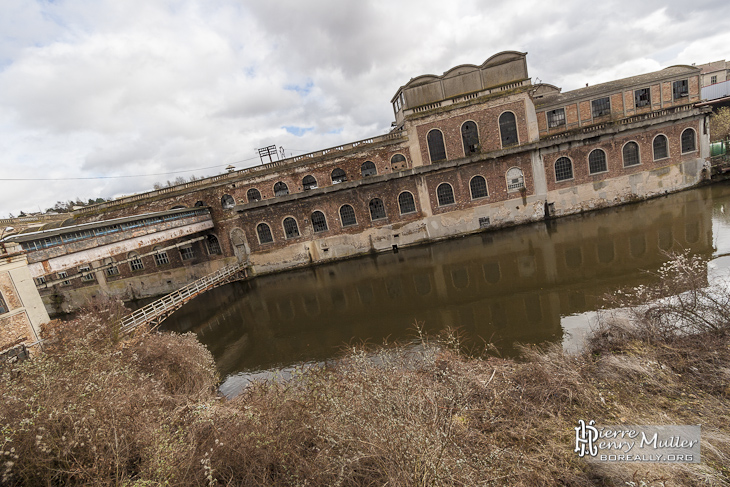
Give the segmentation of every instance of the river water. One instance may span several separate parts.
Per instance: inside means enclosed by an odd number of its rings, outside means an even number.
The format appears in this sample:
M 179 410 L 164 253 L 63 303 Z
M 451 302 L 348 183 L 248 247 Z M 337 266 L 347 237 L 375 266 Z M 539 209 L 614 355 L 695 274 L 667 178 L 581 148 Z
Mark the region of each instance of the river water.
M 335 358 L 345 345 L 364 342 L 375 343 L 414 338 L 416 322 L 431 334 L 450 326 L 459 330 L 476 346 L 493 343 L 498 353 L 506 357 L 515 353 L 515 343 L 562 342 L 566 348 L 578 347 L 608 292 L 649 282 L 653 272 L 667 260 L 666 252 L 686 249 L 711 260 L 710 269 L 730 269 L 730 217 L 730 183 L 722 183 L 634 204 L 555 220 L 484 233 L 385 254 L 380 254 L 228 284 L 197 297 L 163 323 L 165 329 L 181 332 L 193 331 L 213 354 L 224 382 L 220 391 L 233 396 L 253 378 L 266 377 L 277 371 L 284 374 L 299 364 L 319 363 Z

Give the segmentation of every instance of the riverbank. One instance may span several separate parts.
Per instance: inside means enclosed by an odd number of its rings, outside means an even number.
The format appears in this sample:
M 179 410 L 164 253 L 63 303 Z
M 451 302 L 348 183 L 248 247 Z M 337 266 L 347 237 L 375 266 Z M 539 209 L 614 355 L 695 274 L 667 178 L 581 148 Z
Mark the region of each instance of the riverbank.
M 150 334 L 122 341 L 115 338 L 113 306 L 95 309 L 60 328 L 48 328 L 49 345 L 32 360 L 2 370 L 2 483 L 6 485 L 313 485 L 730 485 L 730 405 L 729 290 L 720 286 L 707 289 L 706 272 L 700 259 L 680 257 L 661 269 L 655 284 L 625 292 L 613 305 L 634 305 L 619 318 L 606 314 L 580 354 L 568 355 L 557 346 L 525 349 L 521 360 L 505 360 L 463 350 L 457 333 L 446 334 L 437 339 L 422 337 L 420 346 L 353 347 L 333 366 L 310 369 L 286 382 L 257 383 L 233 400 L 225 401 L 216 394 L 217 379 L 212 357 L 193 335 Z M 605 424 L 702 424 L 702 464 L 611 464 L 585 461 L 575 453 L 575 427 L 579 419 Z M 680 292 L 687 299 L 656 300 Z

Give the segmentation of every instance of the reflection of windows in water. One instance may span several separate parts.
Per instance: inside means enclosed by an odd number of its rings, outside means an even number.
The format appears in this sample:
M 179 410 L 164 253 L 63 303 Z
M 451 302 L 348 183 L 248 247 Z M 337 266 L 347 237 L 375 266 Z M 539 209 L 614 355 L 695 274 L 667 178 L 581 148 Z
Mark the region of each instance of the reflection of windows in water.
M 611 263 L 614 259 L 614 244 L 612 240 L 602 240 L 598 242 L 597 247 L 598 259 L 600 263 Z
M 464 289 L 468 287 L 469 283 L 469 278 L 467 269 L 463 267 L 451 270 L 451 275 L 453 284 L 456 289 Z
M 662 250 L 668 251 L 672 248 L 673 244 L 673 236 L 671 228 L 666 227 L 659 229 L 658 234 L 658 247 Z
M 535 273 L 535 261 L 533 256 L 528 255 L 520 257 L 517 262 L 519 275 L 524 278 L 533 276 Z
M 316 295 L 304 295 L 303 299 L 305 311 L 310 315 L 320 315 L 320 308 L 318 300 Z
M 347 302 L 344 293 L 341 289 L 336 289 L 331 291 L 331 296 L 333 307 L 338 309 L 342 309 L 346 308 Z
M 370 284 L 362 284 L 358 286 L 358 293 L 362 304 L 365 305 L 373 302 L 374 298 L 373 292 L 372 288 Z
M 287 300 L 283 300 L 285 301 L 280 301 L 276 303 L 277 309 L 279 314 L 282 319 L 290 319 L 288 320 L 294 319 L 295 313 L 291 301 Z
M 643 255 L 646 251 L 646 243 L 644 234 L 636 234 L 631 236 L 629 240 L 630 248 L 630 252 L 633 257 L 639 257 Z
M 699 227 L 699 223 L 695 221 L 695 222 L 685 224 L 685 238 L 688 243 L 695 243 L 699 240 L 700 232 Z
M 503 303 L 497 302 L 492 305 L 491 308 L 492 323 L 495 327 L 500 328 L 504 328 L 507 324 L 507 316 L 506 309 Z
M 574 292 L 569 295 L 569 306 L 571 312 L 581 312 L 585 310 L 586 306 L 585 295 L 581 292 Z
M 485 281 L 491 284 L 495 284 L 499 282 L 501 278 L 500 266 L 498 262 L 492 262 L 483 264 L 483 269 L 484 277 Z
M 429 294 L 431 291 L 431 284 L 429 275 L 425 274 L 423 275 L 419 275 L 412 277 L 415 285 L 416 291 L 418 294 L 423 296 Z
M 573 247 L 565 250 L 564 254 L 567 268 L 575 269 L 580 268 L 582 264 L 582 253 L 580 247 Z
M 386 289 L 388 296 L 392 299 L 397 299 L 402 297 L 403 293 L 402 284 L 400 278 L 393 278 L 386 281 Z
M 527 320 L 531 323 L 542 322 L 543 317 L 540 299 L 539 295 L 535 294 L 529 294 L 523 297 L 525 307 Z

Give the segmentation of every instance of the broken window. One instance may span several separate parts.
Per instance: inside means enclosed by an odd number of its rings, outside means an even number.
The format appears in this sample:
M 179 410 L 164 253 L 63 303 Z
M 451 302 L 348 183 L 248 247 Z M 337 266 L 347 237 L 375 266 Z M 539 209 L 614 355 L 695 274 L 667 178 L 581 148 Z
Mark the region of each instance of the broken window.
M 589 173 L 593 174 L 605 172 L 607 171 L 607 165 L 606 154 L 603 150 L 599 149 L 594 149 L 589 155 Z
M 407 191 L 405 191 L 399 194 L 398 200 L 400 213 L 401 215 L 416 212 L 416 208 L 414 198 L 412 194 Z
M 446 159 L 446 154 L 444 142 L 443 135 L 440 130 L 434 129 L 429 132 L 427 136 L 427 143 L 429 151 L 430 159 L 432 163 Z
M 439 206 L 443 206 L 453 204 L 455 203 L 455 199 L 453 189 L 451 185 L 447 183 L 441 183 L 437 188 L 437 198 Z
M 515 114 L 511 112 L 504 112 L 499 118 L 499 124 L 502 147 L 507 147 L 518 143 L 518 137 Z
M 271 233 L 270 227 L 265 223 L 259 223 L 256 228 L 259 241 L 260 244 L 270 243 L 273 242 L 273 237 Z
M 225 209 L 230 209 L 234 207 L 235 203 L 234 198 L 230 195 L 226 194 L 222 196 L 221 200 L 222 208 Z
M 284 218 L 283 225 L 285 234 L 285 238 L 289 239 L 298 237 L 300 236 L 297 223 L 295 219 L 291 217 Z
M 401 154 L 396 154 L 390 159 L 391 167 L 391 171 L 399 171 L 405 169 L 407 165 L 405 156 Z
M 637 143 L 632 141 L 626 144 L 623 148 L 623 163 L 624 167 L 628 167 L 638 165 L 640 162 L 639 147 Z
M 372 220 L 376 220 L 386 218 L 386 214 L 384 205 L 381 199 L 375 198 L 370 201 L 369 206 L 370 214 Z
M 377 169 L 375 165 L 372 161 L 367 161 L 363 163 L 361 167 L 361 171 L 362 177 L 367 177 L 377 175 Z
M 688 97 L 688 80 L 681 80 L 673 82 L 673 97 L 675 100 L 684 97 Z
M 277 182 L 274 186 L 274 193 L 276 197 L 281 196 L 288 195 L 289 193 L 288 187 L 286 183 L 279 181 L 281 182 Z
M 653 143 L 653 148 L 654 160 L 662 159 L 668 157 L 668 141 L 665 135 L 659 135 L 654 138 Z
M 634 90 L 635 103 L 635 107 L 638 108 L 650 106 L 651 102 L 650 95 L 650 88 L 646 88 L 644 89 Z
M 561 157 L 554 163 L 555 174 L 555 178 L 557 182 L 562 181 L 573 179 L 573 172 L 572 163 L 570 159 L 566 157 Z
M 553 128 L 567 124 L 566 123 L 565 112 L 566 111 L 562 108 L 557 109 L 546 112 L 547 116 L 548 128 Z
M 332 171 L 331 175 L 332 183 L 335 184 L 341 183 L 347 181 L 347 179 L 345 171 L 340 168 L 337 168 Z
M 311 221 L 313 229 L 315 233 L 327 231 L 328 227 L 325 216 L 321 211 L 314 211 L 311 216 Z
M 478 152 L 479 146 L 478 128 L 475 122 L 471 121 L 466 121 L 461 127 L 463 146 L 465 156 Z
M 219 241 L 215 235 L 208 235 L 206 239 L 208 250 L 208 255 L 221 255 L 222 253 Z
M 592 114 L 593 118 L 596 118 L 610 114 L 610 97 L 604 97 L 596 100 L 592 100 Z
M 357 224 L 356 218 L 354 210 L 352 206 L 346 204 L 341 207 L 340 210 L 341 223 L 343 227 L 349 226 Z
M 308 175 L 303 178 L 302 182 L 303 190 L 307 191 L 308 190 L 314 189 L 318 187 L 316 179 L 311 175 Z
M 483 198 L 488 196 L 487 185 L 485 178 L 481 176 L 477 175 L 472 178 L 470 182 L 470 190 L 472 199 L 476 199 Z

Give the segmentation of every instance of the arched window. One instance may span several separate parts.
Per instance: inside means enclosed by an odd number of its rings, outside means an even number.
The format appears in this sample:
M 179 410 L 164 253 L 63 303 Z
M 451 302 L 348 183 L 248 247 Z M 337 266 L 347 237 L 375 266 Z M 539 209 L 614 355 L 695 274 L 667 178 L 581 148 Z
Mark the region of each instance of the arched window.
M 169 263 L 169 259 L 166 251 L 162 250 L 160 246 L 157 246 L 152 249 L 156 252 L 154 255 L 154 259 L 156 266 L 161 266 Z
M 105 269 L 105 272 L 108 277 L 119 275 L 119 270 L 113 258 L 107 258 L 103 261 Z
M 521 169 L 517 167 L 512 167 L 506 172 L 506 176 L 507 189 L 508 193 L 518 191 L 525 187 L 524 181 L 524 177 L 523 173 Z
M 195 207 L 201 207 L 205 206 L 204 202 L 202 201 L 197 201 L 194 206 Z
M 337 168 L 332 171 L 331 175 L 332 183 L 335 184 L 341 183 L 347 181 L 347 179 L 345 171 L 340 168 Z
M 555 181 L 562 181 L 569 180 L 573 178 L 573 171 L 572 164 L 571 160 L 566 157 L 561 157 L 554 163 L 555 175 Z
M 289 193 L 288 187 L 286 183 L 279 181 L 274 186 L 274 193 L 276 197 L 281 196 L 288 195 Z
M 221 248 L 218 240 L 216 236 L 211 234 L 207 236 L 206 241 L 209 255 L 218 255 L 222 254 Z
M 311 175 L 308 175 L 303 178 L 302 182 L 303 190 L 309 190 L 317 188 L 317 182 L 315 178 Z
M 395 154 L 390 161 L 392 171 L 399 171 L 404 169 L 407 167 L 406 158 L 401 154 Z
M 254 202 L 260 201 L 261 199 L 261 195 L 259 191 L 255 188 L 250 188 L 247 192 L 247 199 L 249 203 Z
M 683 153 L 692 152 L 696 150 L 696 141 L 695 132 L 692 128 L 688 128 L 682 132 L 681 137 L 681 152 Z
M 328 228 L 325 216 L 321 211 L 314 211 L 311 216 L 311 222 L 315 233 L 327 231 Z
M 465 156 L 469 156 L 467 155 L 478 152 L 479 144 L 478 129 L 476 123 L 472 121 L 466 121 L 461 127 L 462 138 Z
M 375 198 L 370 201 L 369 206 L 370 213 L 371 217 L 371 220 L 376 220 L 386 218 L 386 214 L 384 205 L 381 199 Z
M 518 143 L 518 138 L 515 114 L 511 112 L 504 112 L 499 118 L 499 123 L 502 147 L 510 146 Z
M 343 227 L 355 225 L 357 224 L 355 213 L 353 207 L 347 204 L 346 204 L 341 207 L 339 211 L 340 215 L 341 223 Z
M 451 185 L 447 183 L 441 183 L 437 188 L 437 195 L 438 205 L 441 206 L 449 205 L 455 203 L 454 193 Z
M 221 204 L 223 209 L 230 209 L 234 207 L 235 203 L 234 199 L 231 195 L 225 194 L 224 194 L 221 199 Z
M 589 173 L 593 174 L 605 172 L 607 171 L 607 166 L 606 153 L 600 149 L 596 149 L 590 152 L 588 159 L 589 163 Z
M 653 141 L 653 148 L 654 160 L 663 159 L 669 157 L 668 150 L 668 141 L 665 135 L 657 135 Z
M 260 245 L 261 244 L 269 243 L 273 242 L 273 237 L 269 226 L 265 223 L 259 223 L 256 228 L 257 233 Z
M 128 254 L 129 264 L 130 262 L 130 267 L 132 271 L 143 270 L 144 268 L 143 262 L 141 260 L 139 256 L 136 252 L 131 252 Z
M 399 194 L 398 200 L 400 213 L 401 215 L 416 212 L 416 208 L 414 198 L 410 192 L 405 191 Z
M 485 178 L 478 175 L 473 177 L 470 181 L 470 186 L 471 198 L 474 199 L 484 198 L 488 196 L 487 184 Z
M 367 177 L 377 175 L 377 169 L 375 165 L 372 161 L 366 161 L 362 164 L 361 169 L 361 171 L 362 177 Z
M 623 163 L 624 167 L 628 167 L 638 165 L 640 162 L 639 147 L 636 142 L 632 141 L 624 145 L 622 153 L 623 153 Z
M 445 149 L 443 136 L 440 130 L 434 129 L 429 132 L 427 136 L 427 143 L 429 151 L 430 158 L 432 163 L 435 162 L 446 159 L 446 153 Z
M 288 217 L 284 219 L 283 223 L 285 238 L 289 239 L 298 237 L 300 236 L 297 223 L 295 219 L 291 217 Z

